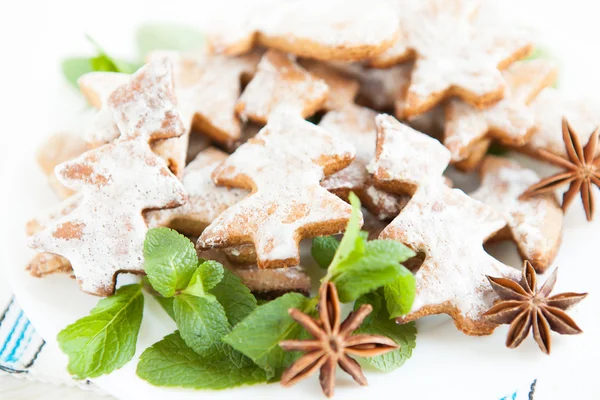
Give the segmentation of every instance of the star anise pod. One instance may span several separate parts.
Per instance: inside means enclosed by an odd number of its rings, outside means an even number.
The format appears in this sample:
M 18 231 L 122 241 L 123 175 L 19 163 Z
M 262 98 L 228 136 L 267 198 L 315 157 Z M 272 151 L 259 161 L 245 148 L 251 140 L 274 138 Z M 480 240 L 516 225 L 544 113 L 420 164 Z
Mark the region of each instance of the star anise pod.
M 543 352 L 549 355 L 551 347 L 550 330 L 563 334 L 578 334 L 582 331 L 573 320 L 564 311 L 576 304 L 586 297 L 588 293 L 563 293 L 549 297 L 557 279 L 557 268 L 540 289 L 537 288 L 536 273 L 529 261 L 524 261 L 523 272 L 521 283 L 505 278 L 488 277 L 492 287 L 501 300 L 483 314 L 489 321 L 500 324 L 510 324 L 506 345 L 510 348 L 516 348 L 527 336 L 532 329 L 534 338 Z
M 563 140 L 566 148 L 567 158 L 558 156 L 541 148 L 538 152 L 540 158 L 565 170 L 542 180 L 525 191 L 521 197 L 526 198 L 555 191 L 560 186 L 569 184 L 569 189 L 563 194 L 562 209 L 565 211 L 579 191 L 588 221 L 593 220 L 594 208 L 593 184 L 600 188 L 600 157 L 595 157 L 598 143 L 599 128 L 594 131 L 585 147 L 583 148 L 578 136 L 565 118 L 562 123 Z
M 287 351 L 301 351 L 306 353 L 293 364 L 282 374 L 281 381 L 282 386 L 290 386 L 305 378 L 320 369 L 320 384 L 327 398 L 334 394 L 336 363 L 358 383 L 363 386 L 367 386 L 367 381 L 358 362 L 348 355 L 370 357 L 386 353 L 398 348 L 397 344 L 392 340 L 383 336 L 361 334 L 351 335 L 372 311 L 372 306 L 368 304 L 362 305 L 357 311 L 353 312 L 341 323 L 340 303 L 335 285 L 328 281 L 321 286 L 319 293 L 319 319 L 317 320 L 297 309 L 289 309 L 290 315 L 312 335 L 314 339 L 306 340 L 286 340 L 280 342 L 280 346 Z

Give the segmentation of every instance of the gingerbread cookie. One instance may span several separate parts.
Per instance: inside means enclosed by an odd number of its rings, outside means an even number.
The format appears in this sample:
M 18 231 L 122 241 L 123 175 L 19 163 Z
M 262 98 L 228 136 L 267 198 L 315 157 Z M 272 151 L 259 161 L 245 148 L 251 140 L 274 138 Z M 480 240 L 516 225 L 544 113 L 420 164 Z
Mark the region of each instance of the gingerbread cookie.
M 415 193 L 400 213 L 380 234 L 380 239 L 392 239 L 403 243 L 424 256 L 422 263 L 416 272 L 416 296 L 411 312 L 397 321 L 404 323 L 431 314 L 447 313 L 453 318 L 457 327 L 467 334 L 480 335 L 491 333 L 496 326 L 480 318 L 482 314 L 491 306 L 495 297 L 486 279 L 486 274 L 508 277 L 518 276 L 518 272 L 494 259 L 483 250 L 483 243 L 506 225 L 506 221 L 493 208 L 473 199 L 460 190 L 449 188 L 444 182 L 441 174 L 449 161 L 449 151 L 440 143 L 422 134 L 422 140 L 417 139 L 419 133 L 401 124 L 391 117 L 382 114 L 377 117 L 378 133 L 378 153 L 377 168 L 385 186 Z M 381 155 L 394 154 L 396 157 L 385 157 L 385 164 Z
M 247 86 L 238 101 L 236 110 L 243 120 L 248 119 L 258 123 L 266 123 L 270 114 L 283 107 L 288 111 L 304 118 L 313 114 L 323 106 L 328 97 L 329 89 L 327 85 L 323 80 L 313 76 L 293 60 L 291 56 L 271 50 L 264 54 L 258 66 L 257 73 Z
M 343 72 L 325 63 L 312 60 L 301 60 L 300 65 L 313 76 L 324 81 L 329 89 L 327 99 L 323 105 L 323 109 L 327 111 L 338 110 L 349 104 L 354 103 L 354 100 L 358 93 L 360 86 L 359 82 Z
M 354 161 L 347 167 L 326 178 L 321 185 L 331 192 L 346 200 L 350 192 L 354 192 L 359 198 L 365 207 L 380 219 L 387 219 L 395 217 L 408 200 L 406 196 L 393 195 L 377 188 L 373 185 L 372 178 L 367 169 L 367 165 L 375 156 L 376 129 L 375 120 L 377 113 L 367 108 L 354 105 L 349 105 L 337 111 L 332 111 L 326 114 L 320 122 L 319 126 L 353 145 L 357 151 Z
M 482 179 L 481 187 L 469 196 L 492 207 L 503 215 L 509 225 L 492 239 L 496 240 L 509 239 L 515 242 L 523 259 L 530 261 L 538 273 L 543 273 L 550 265 L 559 249 L 562 235 L 563 213 L 555 196 L 551 194 L 525 199 L 520 199 L 521 194 L 528 188 L 540 180 L 534 171 L 521 167 L 518 163 L 504 158 L 489 156 L 483 162 L 480 172 Z
M 227 154 L 214 148 L 210 147 L 199 154 L 184 170 L 182 182 L 188 196 L 188 201 L 183 205 L 177 208 L 148 211 L 145 216 L 147 223 L 150 228 L 166 226 L 176 230 L 186 235 L 199 236 L 205 228 L 221 213 L 248 195 L 246 190 L 216 186 L 211 179 L 211 175 L 215 168 L 227 158 Z
M 231 54 L 242 54 L 259 45 L 309 58 L 325 60 L 358 60 L 372 57 L 380 53 L 390 46 L 398 33 L 398 20 L 396 10 L 389 2 L 376 0 L 368 2 L 334 0 L 325 2 L 313 0 L 295 0 L 286 2 L 274 1 L 266 1 L 259 8 L 253 3 L 253 9 L 246 10 L 238 19 L 228 17 L 227 21 L 219 21 L 208 35 L 208 45 L 212 52 Z
M 48 177 L 48 181 L 51 187 L 60 198 L 64 199 L 74 194 L 73 191 L 65 187 L 58 181 L 54 172 L 54 168 L 59 164 L 63 162 L 68 161 L 82 154 L 87 149 L 85 141 L 78 135 L 67 133 L 58 133 L 49 137 L 40 147 L 37 152 L 37 162 L 44 174 Z
M 505 145 L 516 147 L 524 145 L 532 134 L 535 121 L 534 113 L 528 105 L 543 88 L 551 85 L 556 79 L 558 69 L 554 63 L 543 59 L 517 62 L 502 73 L 507 83 L 504 98 L 497 103 L 486 109 L 479 109 L 456 99 L 449 101 L 446 107 L 446 119 L 444 145 L 450 150 L 452 157 L 452 162 L 457 163 L 457 167 L 461 166 L 461 161 L 470 158 L 467 163 L 469 166 L 479 164 L 482 158 L 481 151 L 472 154 L 471 149 L 476 143 L 491 138 L 496 140 Z M 478 159 L 473 160 L 474 156 Z
M 351 209 L 349 205 L 320 186 L 319 182 L 325 177 L 347 166 L 355 155 L 351 145 L 339 140 L 335 136 L 295 115 L 282 112 L 271 114 L 268 123 L 257 136 L 241 146 L 214 171 L 213 179 L 217 184 L 253 190 L 250 195 L 226 210 L 203 232 L 198 241 L 198 248 L 202 249 L 230 247 L 252 242 L 256 249 L 258 268 L 273 268 L 299 265 L 299 254 L 298 243 L 301 238 L 340 233 L 345 227 L 350 215 Z
M 533 49 L 528 36 L 518 29 L 496 26 L 485 18 L 485 22 L 478 19 L 476 14 L 479 2 L 471 0 L 424 0 L 402 3 L 400 18 L 401 33 L 392 47 L 373 59 L 371 64 L 378 67 L 386 67 L 407 60 L 415 60 L 410 83 L 407 92 L 404 112 L 405 116 L 415 116 L 428 110 L 445 98 L 452 96 L 456 96 L 477 107 L 489 106 L 502 98 L 505 85 L 499 69 L 505 68 L 517 59 L 525 57 Z
M 537 150 L 542 149 L 561 157 L 567 157 L 562 132 L 562 121 L 563 117 L 567 119 L 569 123 L 578 134 L 582 143 L 587 143 L 595 129 L 600 126 L 600 103 L 591 99 L 579 98 L 570 98 L 552 88 L 545 88 L 530 105 L 535 117 L 534 131 L 527 145 L 518 149 L 536 157 Z M 600 147 L 596 153 L 600 155 Z
M 186 198 L 183 186 L 169 170 L 164 162 L 153 153 L 149 145 L 151 139 L 175 137 L 184 133 L 183 124 L 175 108 L 174 95 L 169 84 L 171 71 L 167 62 L 155 62 L 147 65 L 134 74 L 129 84 L 120 87 L 109 97 L 108 104 L 118 127 L 122 134 L 118 140 L 85 153 L 76 159 L 59 165 L 56 169 L 57 176 L 64 185 L 80 193 L 84 197 L 76 208 L 63 217 L 57 219 L 29 239 L 30 246 L 38 250 L 63 256 L 71 262 L 75 276 L 82 290 L 94 295 L 108 295 L 114 292 L 116 276 L 119 272 L 143 273 L 143 245 L 147 228 L 142 214 L 143 210 L 177 206 L 183 204 Z

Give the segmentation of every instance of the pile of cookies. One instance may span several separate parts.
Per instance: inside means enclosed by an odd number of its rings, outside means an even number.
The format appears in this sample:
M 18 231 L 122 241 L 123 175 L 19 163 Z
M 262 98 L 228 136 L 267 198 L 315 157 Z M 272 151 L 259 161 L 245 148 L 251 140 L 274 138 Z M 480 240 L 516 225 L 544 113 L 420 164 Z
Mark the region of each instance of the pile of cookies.
M 492 142 L 535 157 L 542 150 L 565 157 L 561 119 L 566 116 L 585 143 L 600 122 L 600 111 L 579 100 L 567 99 L 553 87 L 558 67 L 547 59 L 525 60 L 534 48 L 527 31 L 496 21 L 494 11 L 474 0 L 422 0 L 343 2 L 337 0 L 312 6 L 310 1 L 276 2 L 266 12 L 245 14 L 244 19 L 209 34 L 207 50 L 200 53 L 155 52 L 147 56 L 147 64 L 133 75 L 94 71 L 79 79 L 81 91 L 97 112 L 82 135 L 61 134 L 51 137 L 40 149 L 38 161 L 63 203 L 27 224 L 31 247 L 40 251 L 27 267 L 34 277 L 63 271 L 73 275 L 84 292 L 102 296 L 113 294 L 118 273 L 143 273 L 143 243 L 148 228 L 167 226 L 195 239 L 203 258 L 218 260 L 238 275 L 255 294 L 268 299 L 290 291 L 308 293 L 312 283 L 300 265 L 300 239 L 342 233 L 350 216 L 349 193 L 354 192 L 364 205 L 364 225 L 372 236 L 400 241 L 420 253 L 412 263 L 418 284 L 413 310 L 399 320 L 403 322 L 438 313 L 450 314 L 460 330 L 473 335 L 489 334 L 496 327 L 481 317 L 497 298 L 485 275 L 518 279 L 520 272 L 485 253 L 484 242 L 514 240 L 520 253 L 540 274 L 550 267 L 561 242 L 563 213 L 553 192 L 525 199 L 520 195 L 540 177 L 510 159 L 487 155 Z M 464 172 L 480 171 L 481 186 L 467 195 L 443 175 L 449 166 Z

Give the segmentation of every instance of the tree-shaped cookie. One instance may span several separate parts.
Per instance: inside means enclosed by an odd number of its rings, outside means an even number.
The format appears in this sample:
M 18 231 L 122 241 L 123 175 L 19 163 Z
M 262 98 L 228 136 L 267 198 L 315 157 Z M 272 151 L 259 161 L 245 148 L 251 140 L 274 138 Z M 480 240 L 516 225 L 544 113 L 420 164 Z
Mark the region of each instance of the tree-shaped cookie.
M 248 195 L 246 190 L 216 186 L 211 177 L 215 168 L 227 158 L 227 154 L 213 147 L 209 147 L 198 154 L 196 158 L 186 166 L 181 180 L 188 196 L 188 201 L 183 205 L 176 208 L 149 211 L 146 215 L 146 220 L 149 228 L 167 226 L 189 235 L 199 236 L 206 227 L 221 213 Z
M 508 223 L 507 227 L 496 235 L 493 240 L 509 239 L 515 242 L 523 259 L 530 261 L 538 273 L 543 273 L 551 264 L 559 248 L 562 236 L 563 213 L 554 195 L 550 194 L 524 199 L 520 199 L 521 194 L 532 185 L 539 182 L 539 178 L 535 172 L 520 166 L 517 162 L 504 158 L 489 156 L 483 162 L 480 172 L 482 179 L 480 189 L 470 194 L 471 197 L 489 205 L 502 214 Z
M 381 115 L 377 117 L 378 131 L 378 158 L 376 163 L 387 186 L 415 192 L 404 209 L 380 234 L 380 239 L 392 239 L 403 243 L 420 253 L 424 253 L 424 260 L 416 273 L 416 296 L 411 312 L 397 321 L 408 322 L 427 315 L 445 313 L 451 315 L 459 329 L 468 334 L 478 335 L 491 333 L 496 326 L 483 320 L 480 315 L 492 305 L 496 297 L 485 275 L 508 277 L 518 277 L 518 271 L 499 262 L 484 251 L 483 243 L 506 225 L 504 218 L 492 208 L 468 196 L 459 189 L 452 189 L 444 184 L 441 173 L 447 164 L 450 156 L 448 150 L 436 140 L 401 124 L 389 116 Z M 384 163 L 381 154 L 395 154 L 395 157 L 387 157 Z
M 358 60 L 375 56 L 390 46 L 398 31 L 398 18 L 394 8 L 388 1 L 374 0 L 368 2 L 336 0 L 321 1 L 317 0 L 296 0 L 283 2 L 275 0 L 263 0 L 258 3 L 254 2 L 251 7 L 236 15 L 222 13 L 228 17 L 215 23 L 208 36 L 208 46 L 213 52 L 229 54 L 241 54 L 247 52 L 256 45 L 260 45 L 305 57 L 324 60 Z
M 567 119 L 572 127 L 578 134 L 582 143 L 587 143 L 595 129 L 600 126 L 600 103 L 590 98 L 576 97 L 568 97 L 554 88 L 545 88 L 531 104 L 535 117 L 534 131 L 527 145 L 519 150 L 535 156 L 537 151 L 542 149 L 562 157 L 567 157 L 562 131 L 562 118 Z M 600 146 L 596 153 L 600 155 Z
M 415 62 L 404 111 L 408 117 L 423 113 L 448 96 L 458 96 L 467 102 L 479 107 L 487 106 L 502 98 L 505 85 L 499 69 L 528 54 L 532 47 L 527 37 L 520 30 L 495 25 L 485 18 L 480 18 L 476 15 L 479 2 L 471 0 L 424 0 L 420 1 L 401 1 L 399 9 L 401 32 L 393 46 L 375 58 L 371 63 L 381 68 L 414 58 Z
M 284 109 L 290 114 L 300 115 L 304 118 L 313 114 L 323 106 L 327 100 L 329 88 L 324 81 L 309 73 L 292 59 L 290 55 L 271 50 L 264 54 L 258 66 L 257 72 L 245 89 L 238 101 L 236 109 L 242 119 L 248 119 L 260 123 L 266 123 L 270 115 L 280 109 Z
M 318 125 L 343 140 L 350 142 L 356 148 L 356 156 L 352 163 L 347 167 L 329 176 L 322 182 L 322 186 L 346 200 L 350 192 L 354 192 L 359 198 L 365 207 L 381 219 L 387 219 L 395 217 L 406 203 L 407 196 L 393 195 L 377 188 L 373 184 L 371 175 L 367 170 L 367 166 L 375 156 L 376 132 L 375 118 L 377 113 L 365 107 L 350 104 L 338 110 L 327 112 Z
M 268 124 L 253 138 L 241 146 L 214 171 L 213 178 L 217 184 L 253 190 L 251 194 L 222 213 L 204 231 L 198 241 L 198 248 L 229 247 L 254 242 L 259 268 L 269 268 L 295 266 L 299 264 L 299 254 L 298 243 L 302 238 L 334 234 L 343 231 L 349 218 L 351 210 L 349 205 L 319 185 L 322 179 L 348 165 L 354 157 L 354 151 L 351 145 L 340 140 L 335 136 L 295 115 L 283 113 L 271 114 Z
M 456 99 L 451 100 L 446 107 L 446 119 L 444 144 L 451 151 L 453 163 L 468 170 L 478 165 L 485 153 L 488 146 L 474 146 L 479 142 L 485 141 L 488 145 L 491 139 L 497 140 L 503 144 L 514 147 L 524 146 L 533 132 L 535 121 L 534 111 L 529 107 L 530 103 L 544 87 L 550 86 L 555 80 L 558 70 L 554 63 L 543 59 L 530 60 L 515 63 L 502 73 L 507 83 L 504 98 L 495 104 L 485 109 L 479 109 L 460 100 Z M 473 152 L 474 147 L 481 151 Z
M 168 84 L 172 73 L 168 63 L 162 61 L 149 64 L 137 72 L 128 84 L 117 89 L 110 97 L 108 103 L 114 119 L 122 134 L 116 141 L 89 151 L 75 159 L 57 166 L 56 173 L 62 184 L 82 194 L 83 198 L 80 205 L 63 217 L 56 220 L 30 238 L 30 246 L 38 250 L 61 255 L 71 262 L 75 276 L 82 290 L 95 295 L 108 295 L 114 292 L 116 276 L 119 272 L 143 272 L 143 245 L 148 228 L 142 215 L 144 210 L 178 206 L 184 203 L 186 198 L 182 184 L 169 170 L 164 162 L 153 153 L 148 143 L 152 139 L 163 139 L 183 135 L 184 129 L 179 114 L 175 108 L 172 86 Z

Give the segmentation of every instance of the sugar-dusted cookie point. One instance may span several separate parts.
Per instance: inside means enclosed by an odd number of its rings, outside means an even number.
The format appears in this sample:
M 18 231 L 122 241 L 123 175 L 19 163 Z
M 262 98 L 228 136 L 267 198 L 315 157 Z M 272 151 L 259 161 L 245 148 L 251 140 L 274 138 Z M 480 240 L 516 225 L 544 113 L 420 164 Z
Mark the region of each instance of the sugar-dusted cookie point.
M 444 145 L 451 151 L 453 163 L 457 163 L 470 157 L 468 165 L 476 165 L 480 162 L 484 152 L 472 152 L 473 148 L 477 142 L 491 138 L 511 147 L 517 147 L 525 145 L 533 131 L 535 120 L 534 111 L 528 106 L 543 88 L 549 86 L 555 81 L 558 71 L 555 63 L 542 59 L 516 62 L 502 73 L 507 83 L 504 98 L 495 104 L 485 109 L 479 109 L 458 99 L 451 99 L 446 106 L 446 119 Z
M 351 209 L 349 205 L 319 185 L 324 177 L 346 167 L 355 156 L 352 146 L 333 135 L 293 114 L 278 113 L 271 116 L 268 123 L 256 136 L 241 146 L 214 171 L 213 178 L 217 184 L 253 190 L 251 194 L 222 213 L 204 231 L 198 241 L 198 248 L 202 249 L 230 247 L 252 242 L 256 250 L 258 266 L 262 268 L 270 268 L 294 266 L 299 264 L 299 254 L 298 243 L 302 238 L 334 234 L 343 231 L 350 216 Z
M 396 41 L 390 48 L 372 60 L 372 64 L 379 67 L 389 66 L 405 60 L 415 59 L 410 85 L 408 89 L 404 113 L 408 116 L 415 116 L 428 110 L 447 97 L 456 96 L 477 107 L 489 106 L 503 97 L 505 83 L 499 70 L 514 61 L 527 55 L 532 48 L 527 34 L 516 28 L 506 27 L 490 21 L 488 17 L 478 16 L 479 1 L 467 0 L 424 0 L 403 2 L 400 14 L 401 32 Z
M 245 12 L 243 17 L 227 20 L 217 25 L 208 35 L 208 46 L 214 52 L 230 54 L 240 54 L 248 51 L 257 44 L 305 57 L 324 60 L 359 60 L 372 57 L 380 53 L 390 46 L 398 33 L 398 17 L 395 9 L 389 2 L 378 0 L 368 2 L 335 0 L 328 1 L 308 0 L 295 0 L 286 2 L 274 1 L 261 2 L 260 13 L 252 10 Z
M 535 115 L 535 129 L 527 145 L 519 150 L 535 156 L 538 150 L 544 150 L 561 157 L 567 157 L 562 131 L 562 119 L 566 118 L 577 133 L 582 143 L 587 143 L 592 134 L 600 125 L 600 102 L 587 98 L 570 97 L 553 88 L 545 88 L 530 105 Z M 600 155 L 600 147 L 596 153 Z
M 287 112 L 298 115 L 304 118 L 313 114 L 324 105 L 328 97 L 329 89 L 325 81 L 309 73 L 297 63 L 290 55 L 271 50 L 264 54 L 258 66 L 257 73 L 246 87 L 237 103 L 236 110 L 242 119 L 248 119 L 260 123 L 266 123 L 270 115 L 278 110 L 283 109 Z
M 200 152 L 192 162 L 187 165 L 183 173 L 182 182 L 188 196 L 188 201 L 182 206 L 175 208 L 150 211 L 146 213 L 146 221 L 150 228 L 166 226 L 188 235 L 199 236 L 205 228 L 221 213 L 248 195 L 247 191 L 241 189 L 222 187 L 217 187 L 212 180 L 211 175 L 215 168 L 227 158 L 227 154 L 215 148 L 210 147 Z
M 371 174 L 367 171 L 367 166 L 375 156 L 375 151 L 377 130 L 375 121 L 377 113 L 367 108 L 354 105 L 349 105 L 337 111 L 331 111 L 324 116 L 318 125 L 342 139 L 350 142 L 356 149 L 356 156 L 353 162 L 347 167 L 329 176 L 322 181 L 322 186 L 346 200 L 350 192 L 354 192 L 359 198 L 365 207 L 380 219 L 387 219 L 395 217 L 406 203 L 408 197 L 388 193 L 375 187 L 373 183 Z
M 470 195 L 475 199 L 489 205 L 502 214 L 508 223 L 507 228 L 494 239 L 509 239 L 515 242 L 523 259 L 530 261 L 538 273 L 542 273 L 549 267 L 559 249 L 562 236 L 563 218 L 563 213 L 554 194 L 548 194 L 527 199 L 520 199 L 521 194 L 532 185 L 538 182 L 539 178 L 535 172 L 520 166 L 517 162 L 498 157 L 488 156 L 483 162 L 480 172 L 482 179 L 481 187 Z
M 442 179 L 442 174 L 448 165 L 450 158 L 450 152 L 436 140 L 399 122 L 389 115 L 381 114 L 376 117 L 377 133 L 377 146 L 375 159 L 369 164 L 368 168 L 373 174 L 377 185 L 395 193 L 413 194 L 421 184 L 431 180 L 437 181 Z

